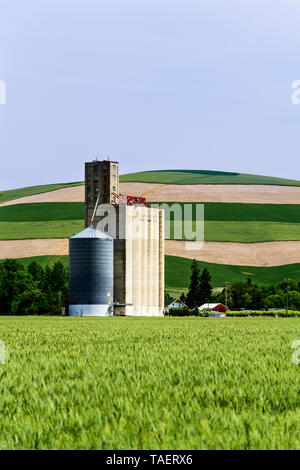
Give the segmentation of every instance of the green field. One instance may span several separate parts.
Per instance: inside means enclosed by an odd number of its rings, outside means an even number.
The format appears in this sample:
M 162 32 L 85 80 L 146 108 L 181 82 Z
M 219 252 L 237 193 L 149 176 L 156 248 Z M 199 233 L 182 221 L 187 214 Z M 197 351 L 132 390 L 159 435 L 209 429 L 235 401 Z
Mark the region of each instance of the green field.
M 204 241 L 227 242 L 254 243 L 278 241 L 295 241 L 300 240 L 300 224 L 281 223 L 271 222 L 239 222 L 231 221 L 229 222 L 205 221 L 204 228 Z M 195 230 L 196 223 L 187 221 L 184 225 L 179 222 L 171 221 L 170 226 L 170 237 L 168 237 L 166 232 L 167 222 L 165 224 L 165 239 L 178 240 L 192 239 L 185 237 L 184 230 Z M 1 223 L 0 226 L 1 231 Z
M 215 221 L 264 222 L 275 222 L 300 223 L 300 204 L 254 204 L 232 203 L 204 203 L 205 221 Z M 0 207 L 0 222 L 48 221 L 51 220 L 79 220 L 84 219 L 84 202 L 61 202 L 55 203 L 26 203 Z M 192 205 L 192 218 L 195 219 L 196 211 L 196 204 L 202 203 L 176 203 L 172 202 L 164 203 L 159 202 L 151 204 L 166 204 L 171 207 L 174 204 L 179 204 L 182 214 L 184 214 L 184 204 Z
M 24 239 L 47 238 L 67 238 L 84 229 L 84 221 L 76 220 L 68 220 L 64 221 L 31 222 L 0 222 L 0 239 L 5 240 L 19 240 Z
M 4 191 L 0 191 L 0 204 L 5 202 L 24 197 L 43 193 L 60 189 L 62 189 L 74 186 L 82 185 L 82 182 L 75 182 L 71 183 L 66 183 L 56 184 L 42 185 L 22 188 Z
M 39 264 L 43 267 L 45 268 L 47 265 L 52 266 L 57 262 L 60 262 L 64 264 L 64 266 L 68 267 L 69 265 L 69 256 L 67 255 L 49 255 L 47 256 L 38 256 L 22 258 L 18 259 L 18 261 L 22 263 L 24 266 L 28 266 L 30 263 L 35 262 Z M 2 260 L 0 260 L 1 264 Z
M 199 261 L 201 271 L 206 267 L 209 271 L 212 277 L 212 283 L 213 287 L 219 287 L 224 286 L 225 281 L 232 283 L 241 281 L 246 282 L 249 277 L 253 282 L 262 285 L 269 285 L 276 284 L 283 281 L 286 277 L 300 282 L 300 264 L 291 264 L 282 266 L 268 267 L 239 266 L 231 265 L 225 265 L 210 263 Z M 192 260 L 184 258 L 171 256 L 165 256 L 165 278 L 166 286 L 180 291 L 182 287 L 189 287 L 191 272 L 190 268 Z
M 0 207 L 0 239 L 6 240 L 21 239 L 48 238 L 67 238 L 80 231 L 84 228 L 84 203 L 70 202 L 65 203 L 29 203 Z
M 55 203 L 26 203 L 0 207 L 0 222 L 30 222 L 53 221 L 78 220 L 84 220 L 84 202 L 61 202 Z
M 235 242 L 248 242 L 291 241 L 300 240 L 300 205 L 262 204 L 218 203 L 204 203 L 204 217 L 205 223 L 204 227 L 205 241 Z M 184 210 L 184 204 L 191 205 L 187 203 L 179 203 L 180 212 L 170 212 L 170 239 L 184 239 L 184 230 L 177 232 L 177 227 L 180 227 L 181 219 L 185 213 L 185 228 L 195 230 L 196 208 L 196 203 L 192 203 L 192 210 L 191 214 Z M 193 224 L 189 224 L 190 215 L 192 214 Z M 170 202 L 167 204 L 170 208 L 176 203 Z
M 188 449 L 300 449 L 299 422 L 300 417 L 299 366 L 293 365 L 291 343 L 300 338 L 300 322 L 296 319 L 278 319 L 122 318 L 1 317 L 0 322 L 0 339 L 6 343 L 7 363 L 0 366 L 0 449 Z
M 209 241 L 240 242 L 258 242 L 300 240 L 300 205 L 254 204 L 205 203 L 205 240 Z M 54 238 L 68 237 L 83 229 L 84 209 L 84 203 L 79 202 L 67 203 L 42 203 L 22 204 L 0 207 L 0 239 Z M 174 231 L 176 222 L 171 219 L 171 239 L 179 239 Z M 193 203 L 193 218 L 195 219 L 196 209 Z M 195 230 L 195 222 L 191 227 Z M 181 203 L 182 213 L 183 214 L 183 203 Z M 174 203 L 170 202 L 169 207 Z
M 295 241 L 300 240 L 300 224 L 279 223 L 273 222 L 232 222 L 205 222 L 205 240 L 209 241 L 230 242 L 252 243 L 259 242 L 286 241 Z
M 250 184 L 267 185 L 300 186 L 300 181 L 282 178 L 248 174 L 227 172 L 210 171 L 200 170 L 156 170 L 154 171 L 147 171 L 128 174 L 120 176 L 120 182 L 139 182 L 165 184 L 191 184 L 239 184 L 246 185 Z
M 248 278 L 251 278 L 253 283 L 261 285 L 268 285 L 280 283 L 286 277 L 300 282 L 300 264 L 295 264 L 265 268 L 263 267 L 223 265 L 199 261 L 199 265 L 202 271 L 206 267 L 209 271 L 212 277 L 212 284 L 214 288 L 222 287 L 225 281 L 229 281 L 232 283 L 242 281 L 246 282 Z M 166 288 L 170 291 L 181 292 L 189 287 L 191 272 L 190 268 L 192 260 L 184 258 L 171 256 L 165 256 L 165 280 Z M 26 266 L 33 261 L 35 261 L 43 266 L 52 265 L 57 261 L 61 261 L 66 266 L 68 266 L 68 256 L 38 256 L 18 259 Z
M 201 203 L 169 202 L 165 203 L 159 202 L 150 204 L 166 204 L 171 208 L 174 203 L 180 207 L 179 218 L 171 212 L 171 219 L 181 220 L 182 216 L 181 214 L 186 214 L 186 219 L 191 219 L 188 208 L 185 212 L 184 205 L 192 206 L 192 219 L 196 219 L 196 205 L 203 204 L 204 208 L 205 221 L 224 221 L 253 222 L 275 222 L 300 223 L 300 204 L 261 204 L 239 203 L 215 203 L 209 202 Z M 1 210 L 0 213 L 0 221 L 1 217 Z

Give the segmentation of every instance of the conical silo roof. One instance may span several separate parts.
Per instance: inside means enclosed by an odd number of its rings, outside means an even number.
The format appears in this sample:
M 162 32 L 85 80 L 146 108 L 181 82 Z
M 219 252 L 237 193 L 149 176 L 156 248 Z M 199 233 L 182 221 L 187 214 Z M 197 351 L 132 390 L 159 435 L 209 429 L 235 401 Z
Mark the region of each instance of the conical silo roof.
M 91 226 L 78 233 L 71 237 L 73 239 L 75 238 L 90 239 L 94 238 L 99 239 L 104 239 L 111 240 L 112 238 L 107 234 L 99 230 L 92 226 Z

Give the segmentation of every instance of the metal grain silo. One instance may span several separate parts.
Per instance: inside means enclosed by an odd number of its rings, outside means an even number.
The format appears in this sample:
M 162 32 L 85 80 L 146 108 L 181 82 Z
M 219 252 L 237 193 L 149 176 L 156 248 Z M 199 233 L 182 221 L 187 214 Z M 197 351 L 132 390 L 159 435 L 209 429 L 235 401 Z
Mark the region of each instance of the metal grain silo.
M 107 316 L 113 314 L 113 239 L 106 234 L 93 227 L 89 227 L 69 239 L 69 316 Z

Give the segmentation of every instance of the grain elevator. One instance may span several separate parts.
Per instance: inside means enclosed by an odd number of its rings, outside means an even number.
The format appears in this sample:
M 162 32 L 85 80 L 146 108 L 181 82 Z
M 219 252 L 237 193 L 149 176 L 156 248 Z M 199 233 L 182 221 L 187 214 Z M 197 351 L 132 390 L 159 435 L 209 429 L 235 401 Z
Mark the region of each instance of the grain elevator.
M 81 309 L 72 307 L 76 298 L 76 305 L 81 305 L 82 315 L 100 315 L 155 316 L 162 316 L 164 307 L 164 210 L 151 208 L 143 197 L 120 194 L 119 187 L 119 163 L 106 160 L 85 163 L 85 230 L 70 239 L 70 316 Z M 98 248 L 94 252 L 89 244 Z M 92 309 L 83 305 L 94 305 Z M 98 240 L 95 244 L 91 239 Z M 80 270 L 82 275 L 77 274 Z

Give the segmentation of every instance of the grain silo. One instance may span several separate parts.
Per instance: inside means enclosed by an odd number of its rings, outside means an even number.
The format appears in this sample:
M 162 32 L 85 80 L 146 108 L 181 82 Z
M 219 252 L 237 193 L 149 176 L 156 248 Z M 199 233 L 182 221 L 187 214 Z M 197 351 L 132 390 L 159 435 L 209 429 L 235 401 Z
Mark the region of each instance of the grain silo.
M 69 239 L 69 284 L 70 288 L 69 301 L 69 316 L 108 316 L 113 314 L 113 291 L 114 287 L 113 276 L 114 256 L 113 243 L 113 239 L 106 234 L 98 230 L 94 227 L 89 227 Z
M 119 162 L 107 160 L 101 161 L 94 160 L 85 164 L 85 226 L 89 229 L 96 226 L 108 232 L 113 239 L 114 248 L 113 259 L 113 315 L 142 316 L 162 316 L 164 308 L 164 210 L 151 207 L 147 202 L 143 194 L 136 196 L 119 193 Z M 71 293 L 70 304 L 72 304 L 73 293 Z M 70 307 L 71 316 L 74 310 Z M 70 252 L 70 261 L 73 256 Z M 107 218 L 108 213 L 112 216 Z

